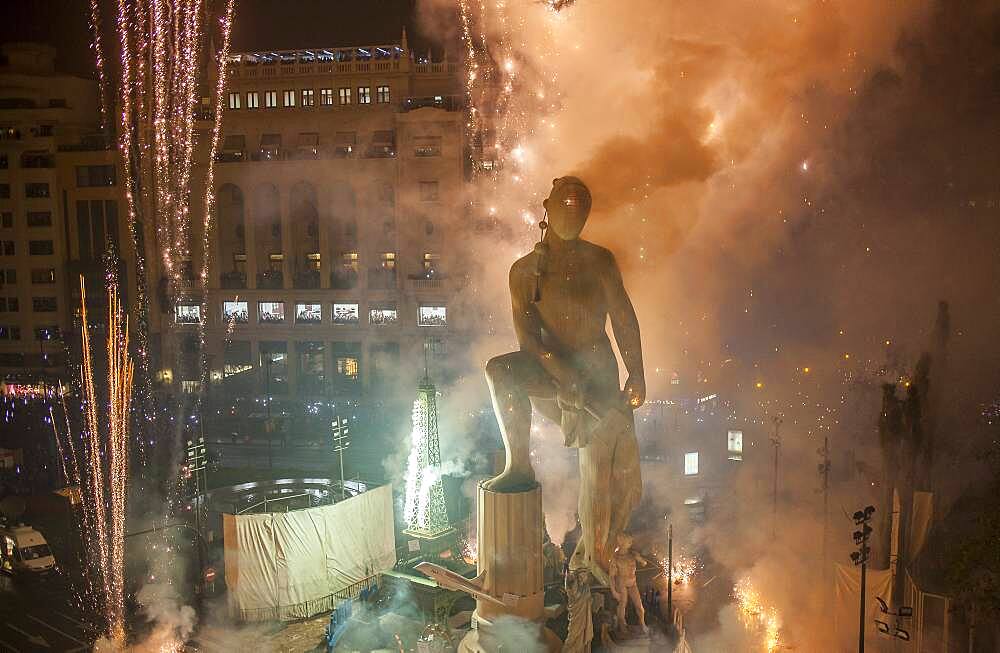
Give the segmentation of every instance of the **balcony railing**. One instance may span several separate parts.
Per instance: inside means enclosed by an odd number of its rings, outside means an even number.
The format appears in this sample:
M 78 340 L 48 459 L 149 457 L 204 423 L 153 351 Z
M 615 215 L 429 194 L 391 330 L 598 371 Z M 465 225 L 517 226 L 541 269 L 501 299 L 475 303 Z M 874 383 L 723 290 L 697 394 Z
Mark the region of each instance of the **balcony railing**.
M 247 277 L 245 272 L 235 271 L 222 273 L 220 277 L 221 287 L 224 289 L 246 289 Z
M 320 272 L 317 270 L 303 270 L 295 273 L 293 281 L 293 287 L 297 289 L 316 289 L 320 287 Z
M 257 274 L 257 287 L 261 289 L 279 289 L 283 288 L 283 271 L 266 271 Z
M 375 268 L 368 271 L 368 287 L 371 289 L 382 290 L 393 289 L 397 288 L 397 275 L 395 269 L 389 269 Z
M 354 270 L 338 270 L 331 273 L 331 289 L 346 290 L 356 288 L 358 284 L 358 273 Z

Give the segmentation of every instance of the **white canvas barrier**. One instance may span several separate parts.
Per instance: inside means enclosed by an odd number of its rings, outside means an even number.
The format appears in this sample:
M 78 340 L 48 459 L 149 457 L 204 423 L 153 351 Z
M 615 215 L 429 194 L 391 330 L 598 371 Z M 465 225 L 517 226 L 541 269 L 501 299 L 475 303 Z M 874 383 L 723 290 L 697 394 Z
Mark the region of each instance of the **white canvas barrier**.
M 230 610 L 234 617 L 247 621 L 284 620 L 304 618 L 332 609 L 335 601 L 333 594 L 395 566 L 394 518 L 391 486 L 386 485 L 336 504 L 291 512 L 224 516 L 225 573 Z

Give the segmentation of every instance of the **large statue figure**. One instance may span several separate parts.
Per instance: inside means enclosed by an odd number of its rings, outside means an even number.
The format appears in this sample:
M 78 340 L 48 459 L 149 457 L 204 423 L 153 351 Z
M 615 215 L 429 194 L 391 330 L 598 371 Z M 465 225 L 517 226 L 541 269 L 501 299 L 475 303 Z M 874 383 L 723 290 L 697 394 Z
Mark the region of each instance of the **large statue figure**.
M 581 486 L 578 510 L 583 533 L 571 560 L 570 569 L 588 569 L 601 584 L 608 584 L 607 572 L 617 535 L 623 531 L 641 496 L 641 478 L 632 411 L 645 401 L 645 385 L 638 323 L 614 257 L 608 250 L 579 238 L 591 208 L 591 195 L 582 181 L 572 176 L 555 179 L 550 195 L 544 202 L 549 224 L 534 251 L 516 261 L 509 272 L 515 330 L 521 350 L 493 358 L 487 363 L 486 374 L 506 449 L 506 466 L 501 474 L 483 485 L 493 492 L 516 492 L 535 485 L 535 476 L 528 456 L 532 408 L 561 425 L 567 446 L 579 447 Z M 618 364 L 606 331 L 608 319 L 628 374 L 623 393 L 620 386 Z

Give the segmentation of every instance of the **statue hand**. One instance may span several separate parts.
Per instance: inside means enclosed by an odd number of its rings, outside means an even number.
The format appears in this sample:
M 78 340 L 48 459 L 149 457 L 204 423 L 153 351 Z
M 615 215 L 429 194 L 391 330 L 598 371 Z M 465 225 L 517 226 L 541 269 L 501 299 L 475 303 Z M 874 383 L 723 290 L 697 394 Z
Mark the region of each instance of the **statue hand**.
M 559 407 L 563 410 L 573 410 L 578 411 L 583 408 L 583 394 L 579 387 L 576 383 L 569 383 L 565 384 L 560 384 L 557 394 L 557 400 Z
M 625 384 L 624 390 L 628 403 L 633 410 L 642 406 L 646 397 L 646 388 L 643 376 L 630 375 Z

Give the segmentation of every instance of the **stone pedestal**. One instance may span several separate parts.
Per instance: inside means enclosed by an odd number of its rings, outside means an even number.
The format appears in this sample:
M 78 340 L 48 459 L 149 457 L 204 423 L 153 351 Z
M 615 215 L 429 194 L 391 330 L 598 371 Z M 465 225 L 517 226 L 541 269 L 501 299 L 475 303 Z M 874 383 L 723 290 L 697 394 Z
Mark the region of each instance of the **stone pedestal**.
M 491 492 L 479 486 L 477 523 L 478 573 L 485 573 L 483 590 L 504 605 L 479 599 L 472 617 L 472 629 L 462 641 L 458 651 L 469 653 L 496 653 L 503 638 L 502 629 L 522 627 L 516 623 L 521 620 L 523 628 L 538 628 L 540 638 L 548 644 L 549 651 L 556 652 L 562 647 L 557 637 L 544 626 L 545 615 L 543 577 L 544 557 L 542 551 L 544 528 L 540 485 L 521 492 Z M 501 626 L 495 627 L 499 619 Z

